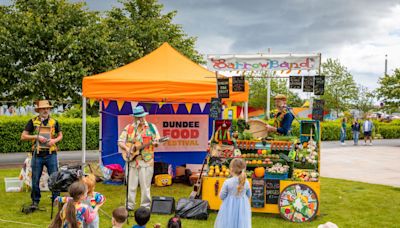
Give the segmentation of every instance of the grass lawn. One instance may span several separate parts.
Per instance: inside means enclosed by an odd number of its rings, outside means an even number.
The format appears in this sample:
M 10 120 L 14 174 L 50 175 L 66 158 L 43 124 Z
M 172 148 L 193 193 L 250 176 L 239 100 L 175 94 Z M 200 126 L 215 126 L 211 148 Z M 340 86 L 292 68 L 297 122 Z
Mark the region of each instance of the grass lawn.
M 335 223 L 340 227 L 398 227 L 400 223 L 400 188 L 349 181 L 327 178 L 322 178 L 321 183 L 321 202 L 320 207 L 321 215 L 316 218 L 313 222 L 302 224 L 293 224 L 284 220 L 277 215 L 253 213 L 252 218 L 253 227 L 316 227 L 320 224 L 330 221 Z M 20 212 L 21 205 L 30 202 L 30 192 L 14 193 L 5 193 L 4 177 L 16 177 L 19 173 L 20 169 L 0 169 L 0 227 L 33 227 L 35 226 L 22 225 L 5 222 L 4 220 L 9 220 L 35 224 L 39 227 L 46 227 L 50 222 L 50 214 L 51 206 L 48 192 L 42 193 L 42 200 L 40 206 L 45 208 L 47 211 L 39 211 L 32 214 L 26 215 Z M 106 196 L 107 200 L 102 209 L 109 214 L 116 207 L 124 204 L 125 196 L 125 188 L 122 186 L 116 186 L 104 185 L 99 183 L 95 189 Z M 174 196 L 176 201 L 182 197 L 187 197 L 193 188 L 180 184 L 175 184 L 170 187 L 152 187 L 152 196 Z M 210 212 L 209 220 L 204 221 L 183 219 L 183 227 L 194 227 L 198 228 L 205 227 L 213 227 L 217 212 Z M 153 224 L 160 222 L 164 228 L 171 215 L 152 215 L 147 227 L 153 227 Z M 111 220 L 100 212 L 100 219 L 101 227 L 111 227 Z M 129 225 L 125 227 L 131 227 L 134 223 L 133 218 L 129 218 Z M 138 193 L 137 203 L 140 199 Z

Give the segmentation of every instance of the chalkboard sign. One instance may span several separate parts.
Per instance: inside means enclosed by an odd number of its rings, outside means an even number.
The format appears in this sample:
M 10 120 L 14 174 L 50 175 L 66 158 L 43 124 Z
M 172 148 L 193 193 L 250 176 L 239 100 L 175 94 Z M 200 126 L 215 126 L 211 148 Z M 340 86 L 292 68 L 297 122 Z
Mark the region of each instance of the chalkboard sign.
M 312 119 L 315 120 L 323 121 L 324 102 L 324 100 L 314 100 L 313 104 L 312 115 Z
M 300 76 L 290 76 L 289 79 L 289 88 L 292 89 L 301 89 L 302 87 L 302 77 Z
M 264 182 L 266 182 L 266 203 L 269 204 L 277 204 L 278 202 L 279 197 L 280 193 L 280 180 L 271 179 L 268 179 Z
M 217 119 L 221 118 L 220 117 L 221 111 L 221 99 L 219 98 L 211 98 L 210 106 L 210 110 L 209 114 L 210 118 Z
M 232 77 L 232 87 L 233 85 L 232 91 L 235 92 L 244 92 L 245 90 L 245 80 L 244 76 L 234 76 L 236 77 Z
M 313 92 L 314 90 L 314 77 L 312 76 L 305 76 L 303 80 L 303 92 Z
M 314 94 L 317 95 L 324 95 L 324 89 L 325 81 L 325 77 L 323 76 L 315 76 L 314 79 Z
M 217 79 L 218 93 L 218 98 L 229 98 L 229 78 L 226 78 L 222 79 Z
M 254 208 L 264 208 L 265 200 L 265 182 L 263 178 L 252 178 L 252 187 L 251 206 Z

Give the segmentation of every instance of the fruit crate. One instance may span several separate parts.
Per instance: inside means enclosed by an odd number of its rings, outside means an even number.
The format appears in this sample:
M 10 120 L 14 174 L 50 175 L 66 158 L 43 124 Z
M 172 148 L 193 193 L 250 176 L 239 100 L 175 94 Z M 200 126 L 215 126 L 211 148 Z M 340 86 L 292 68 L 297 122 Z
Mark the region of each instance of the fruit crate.
M 280 180 L 284 180 L 288 179 L 288 172 L 286 173 L 281 174 L 271 173 L 265 172 L 264 179 L 271 179 Z

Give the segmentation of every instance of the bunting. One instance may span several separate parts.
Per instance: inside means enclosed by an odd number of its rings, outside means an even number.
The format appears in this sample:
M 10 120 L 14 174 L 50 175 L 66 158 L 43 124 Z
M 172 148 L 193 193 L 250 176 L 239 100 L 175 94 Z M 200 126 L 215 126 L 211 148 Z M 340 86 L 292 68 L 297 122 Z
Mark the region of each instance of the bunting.
M 200 111 L 203 112 L 207 103 L 199 103 Z
M 108 109 L 107 108 L 110 102 L 109 100 L 103 100 L 104 108 L 104 109 Z
M 125 102 L 126 101 L 121 100 L 117 100 L 118 111 L 121 111 L 123 106 Z
M 172 106 L 174 113 L 176 114 L 178 110 L 179 106 L 179 104 L 175 103 L 173 103 Z
M 93 99 L 89 99 L 89 104 L 91 108 L 95 102 L 95 100 Z
M 152 103 L 144 103 L 144 108 L 147 110 L 145 111 L 150 113 L 150 110 L 152 106 Z
M 185 105 L 187 109 L 188 113 L 191 113 L 191 109 L 193 104 L 191 103 L 185 103 Z
M 133 111 L 137 105 L 139 103 L 137 102 L 131 101 L 132 114 L 133 112 Z

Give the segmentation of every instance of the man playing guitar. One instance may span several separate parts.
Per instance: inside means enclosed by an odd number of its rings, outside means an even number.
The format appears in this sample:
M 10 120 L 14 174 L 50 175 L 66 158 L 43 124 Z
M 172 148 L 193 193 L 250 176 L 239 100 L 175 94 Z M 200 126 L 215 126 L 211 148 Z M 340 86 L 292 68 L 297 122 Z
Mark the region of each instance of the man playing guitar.
M 150 209 L 151 201 L 150 188 L 154 170 L 154 149 L 158 144 L 160 136 L 155 125 L 146 121 L 145 116 L 149 114 L 147 113 L 142 106 L 138 106 L 133 110 L 134 122 L 126 126 L 119 137 L 118 144 L 123 154 L 124 159 L 127 160 L 126 170 L 129 174 L 128 180 L 127 207 L 128 210 L 133 210 L 135 207 L 136 192 L 139 184 L 141 189 L 141 202 L 140 206 L 142 206 Z M 149 145 L 143 148 L 142 145 Z M 128 163 L 129 165 L 129 172 L 128 169 Z

